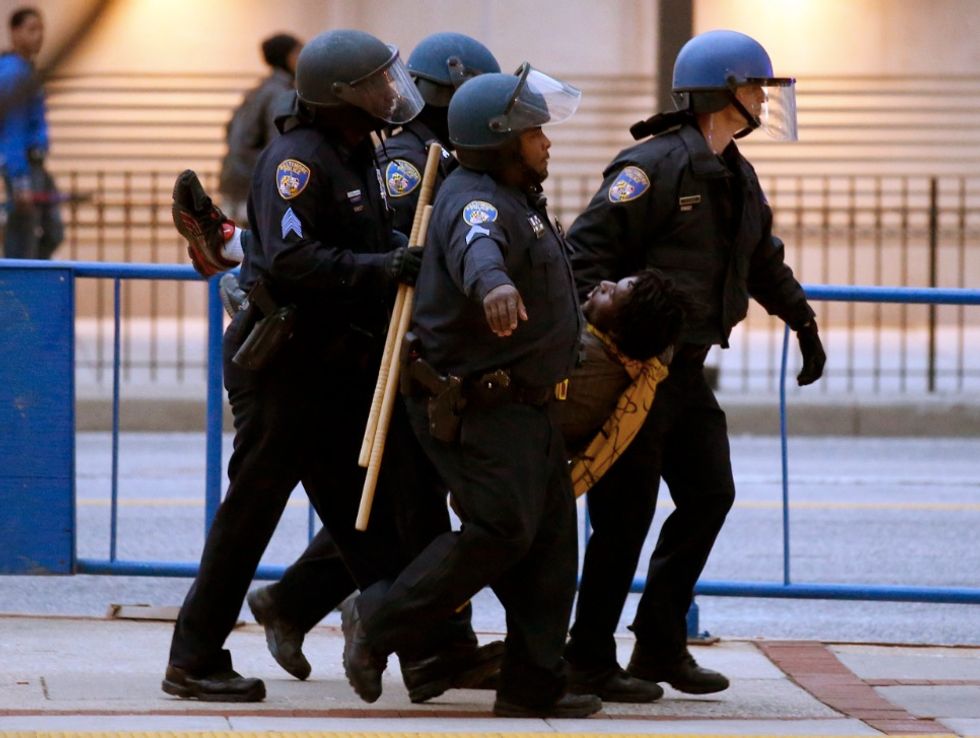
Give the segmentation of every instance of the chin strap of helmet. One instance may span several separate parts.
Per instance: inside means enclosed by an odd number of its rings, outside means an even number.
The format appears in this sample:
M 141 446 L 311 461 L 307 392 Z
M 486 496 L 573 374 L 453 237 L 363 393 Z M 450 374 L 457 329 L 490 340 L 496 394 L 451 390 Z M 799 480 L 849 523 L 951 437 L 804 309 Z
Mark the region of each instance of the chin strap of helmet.
M 738 98 L 736 93 L 738 86 L 736 79 L 730 75 L 727 80 L 729 94 L 732 104 L 739 112 L 747 122 L 747 126 L 733 135 L 733 138 L 738 139 L 743 138 L 761 126 L 761 121 L 758 116 L 753 115 Z

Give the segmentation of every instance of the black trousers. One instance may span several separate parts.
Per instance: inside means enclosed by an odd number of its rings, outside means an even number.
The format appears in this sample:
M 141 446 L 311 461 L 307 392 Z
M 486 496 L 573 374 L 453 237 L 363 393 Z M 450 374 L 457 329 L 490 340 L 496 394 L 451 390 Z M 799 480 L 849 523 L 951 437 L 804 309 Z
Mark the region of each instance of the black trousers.
M 420 442 L 452 491 L 463 521 L 461 532 L 440 535 L 389 585 L 383 582 L 366 589 L 357 600 L 370 644 L 386 654 L 426 637 L 420 625 L 440 621 L 486 586 L 491 586 L 505 608 L 507 625 L 506 650 L 497 694 L 522 704 L 549 705 L 564 692 L 563 648 L 574 595 L 577 564 L 576 511 L 561 436 L 549 408 L 517 404 L 466 410 L 458 443 L 445 443 L 429 437 L 425 400 L 407 400 L 409 415 Z
M 593 532 L 587 544 L 574 622 L 565 656 L 573 666 L 588 669 L 608 668 L 616 664 L 615 633 L 655 511 L 659 483 L 662 475 L 676 507 L 665 521 L 649 564 L 647 578 L 632 628 L 635 634 L 637 651 L 644 660 L 671 662 L 682 656 L 686 648 L 686 615 L 693 598 L 693 589 L 735 497 L 726 419 L 703 375 L 703 353 L 690 358 L 682 351 L 671 365 L 669 377 L 658 387 L 658 392 L 644 427 L 612 469 L 588 492 L 587 501 Z
M 423 452 L 409 426 L 403 405 L 398 401 L 385 448 L 385 463 L 398 469 L 401 482 L 396 489 L 382 489 L 377 492 L 391 497 L 390 506 L 398 533 L 396 545 L 387 548 L 391 556 L 384 578 L 393 581 L 404 567 L 439 535 L 451 529 L 446 500 L 446 488 Z M 270 588 L 281 617 L 307 632 L 359 588 L 327 528 L 321 528 L 301 555 Z M 399 649 L 400 660 L 420 658 L 445 649 L 474 646 L 478 643 L 471 624 L 472 607 L 468 604 L 434 629 L 429 640 L 412 650 Z M 374 582 L 359 583 L 364 587 Z M 373 513 L 369 528 L 375 519 Z
M 371 525 L 365 534 L 353 529 L 364 476 L 356 461 L 377 371 L 375 346 L 347 344 L 325 356 L 320 342 L 294 337 L 265 369 L 252 373 L 230 362 L 243 337 L 239 335 L 240 318 L 236 318 L 224 335 L 224 376 L 235 424 L 234 450 L 228 466 L 230 485 L 206 539 L 199 572 L 182 605 L 171 642 L 170 662 L 198 676 L 231 667 L 231 656 L 222 646 L 234 625 L 250 583 L 293 489 L 301 482 L 355 581 L 366 584 L 391 575 L 391 563 L 401 557 L 387 490 L 398 478 L 398 470 L 384 463 Z

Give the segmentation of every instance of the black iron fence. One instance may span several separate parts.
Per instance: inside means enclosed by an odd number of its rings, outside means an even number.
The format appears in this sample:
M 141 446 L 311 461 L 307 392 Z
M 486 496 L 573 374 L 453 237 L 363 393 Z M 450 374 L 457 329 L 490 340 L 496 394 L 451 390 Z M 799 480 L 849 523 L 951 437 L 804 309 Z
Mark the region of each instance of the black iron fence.
M 786 243 L 788 260 L 801 282 L 813 284 L 972 287 L 980 285 L 980 178 L 957 176 L 775 176 L 762 179 L 775 214 L 775 231 Z M 957 394 L 974 390 L 980 382 L 980 358 L 969 350 L 980 338 L 980 316 L 961 307 L 842 303 L 819 306 L 819 324 L 830 354 L 826 380 L 816 391 L 886 393 L 932 392 Z M 187 263 L 183 243 L 172 227 L 169 209 L 174 172 L 55 172 L 62 190 L 71 196 L 64 206 L 66 240 L 54 257 L 59 259 L 151 263 Z M 124 380 L 181 383 L 203 375 L 205 308 L 202 291 L 187 283 L 137 283 L 123 291 L 122 313 L 124 317 L 122 371 Z M 755 304 L 732 340 L 733 349 L 712 354 L 720 369 L 722 390 L 771 392 L 777 385 L 780 327 Z M 79 319 L 79 370 L 94 383 L 103 383 L 108 375 L 111 299 L 104 284 L 81 284 L 76 300 Z M 599 178 L 559 174 L 547 183 L 552 210 L 567 227 L 599 185 Z M 215 172 L 201 172 L 205 185 L 215 191 Z

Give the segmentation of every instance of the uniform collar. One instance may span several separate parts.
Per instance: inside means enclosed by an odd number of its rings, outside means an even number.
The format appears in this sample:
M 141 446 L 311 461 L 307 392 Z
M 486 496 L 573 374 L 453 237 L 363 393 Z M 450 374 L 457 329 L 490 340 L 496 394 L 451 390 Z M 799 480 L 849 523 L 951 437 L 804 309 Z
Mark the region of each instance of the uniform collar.
M 446 143 L 440 140 L 438 136 L 426 125 L 416 118 L 402 126 L 403 130 L 418 138 L 424 144 L 434 141 L 440 144 L 444 150 L 447 148 Z
M 689 124 L 681 127 L 678 132 L 688 152 L 692 170 L 695 176 L 701 178 L 727 177 L 732 175 L 731 171 L 710 149 L 704 137 L 696 125 Z M 738 150 L 733 141 L 726 149 L 724 153 L 727 154 L 731 149 Z

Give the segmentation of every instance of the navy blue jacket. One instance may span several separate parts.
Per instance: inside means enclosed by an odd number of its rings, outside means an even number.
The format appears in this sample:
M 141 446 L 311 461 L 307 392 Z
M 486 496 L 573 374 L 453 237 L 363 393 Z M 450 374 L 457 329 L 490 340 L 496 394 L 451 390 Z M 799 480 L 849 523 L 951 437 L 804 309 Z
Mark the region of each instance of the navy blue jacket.
M 444 147 L 434 186 L 436 191 L 446 177 L 458 164 L 443 142 L 424 123 L 414 120 L 403 126 L 375 150 L 383 171 L 388 199 L 394 213 L 393 227 L 409 237 L 421 189 L 421 182 L 427 159 L 429 146 L 433 143 L 438 143 Z
M 242 288 L 249 289 L 259 279 L 264 280 L 280 303 L 295 303 L 299 308 L 297 334 L 333 334 L 353 328 L 381 337 L 387 325 L 388 309 L 394 286 L 385 272 L 386 253 L 392 248 L 391 217 L 370 140 L 350 149 L 328 132 L 301 125 L 273 139 L 257 160 L 248 205 L 249 221 L 255 225 L 254 238 L 249 241 L 241 271 Z
M 550 220 L 541 198 L 499 184 L 489 175 L 458 167 L 440 187 L 428 229 L 422 267 L 416 287 L 413 331 L 419 336 L 426 359 L 442 372 L 468 378 L 499 368 L 508 368 L 517 383 L 541 388 L 568 377 L 576 361 L 582 320 L 564 240 Z M 501 284 L 512 284 L 520 292 L 530 319 L 519 323 L 512 336 L 502 338 L 494 335 L 487 324 L 482 303 L 487 292 Z
M 568 236 L 579 294 L 583 299 L 594 285 L 604 279 L 616 281 L 645 267 L 660 268 L 693 301 L 680 339 L 684 342 L 727 347 L 732 328 L 745 317 L 750 295 L 771 314 L 776 314 L 796 330 L 814 315 L 791 269 L 784 262 L 784 243 L 772 235 L 772 213 L 753 168 L 732 142 L 720 156 L 713 155 L 698 127 L 686 123 L 622 151 L 604 172 L 604 182 L 586 209 L 571 226 Z

